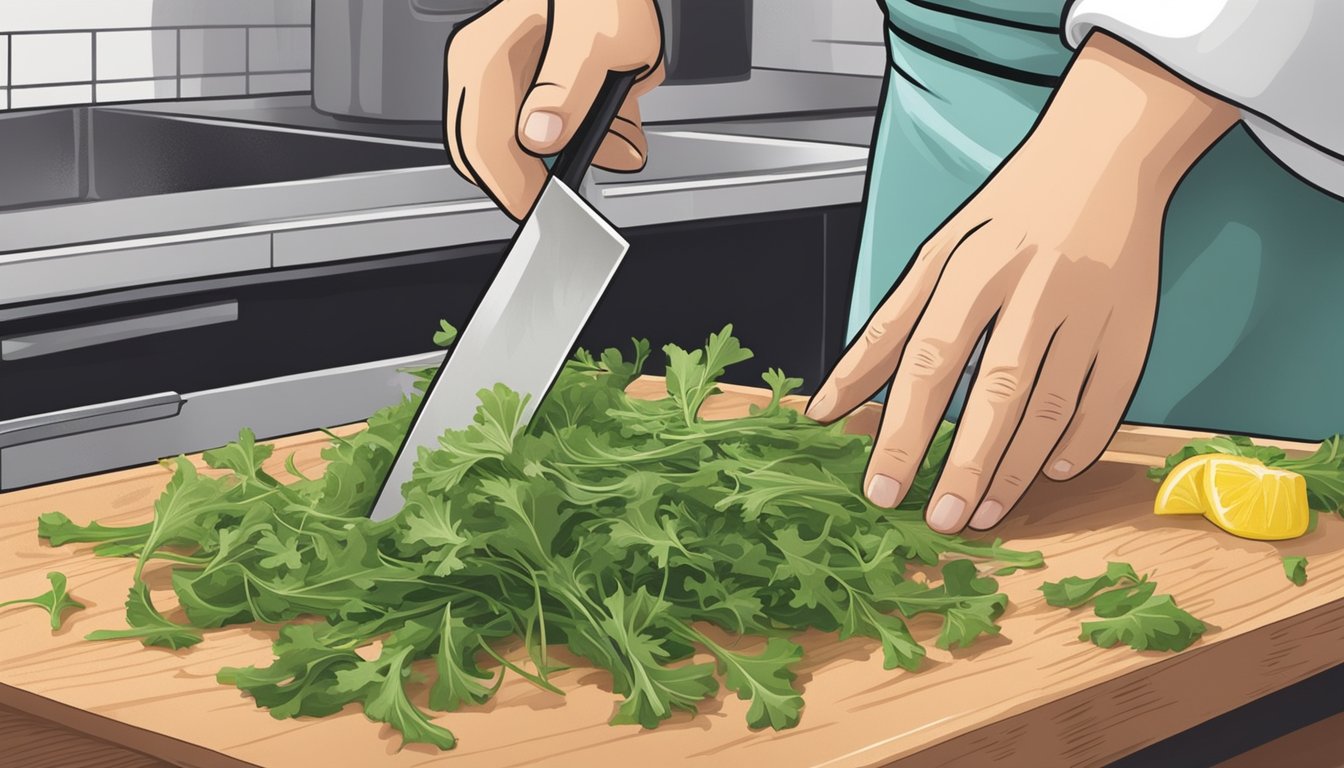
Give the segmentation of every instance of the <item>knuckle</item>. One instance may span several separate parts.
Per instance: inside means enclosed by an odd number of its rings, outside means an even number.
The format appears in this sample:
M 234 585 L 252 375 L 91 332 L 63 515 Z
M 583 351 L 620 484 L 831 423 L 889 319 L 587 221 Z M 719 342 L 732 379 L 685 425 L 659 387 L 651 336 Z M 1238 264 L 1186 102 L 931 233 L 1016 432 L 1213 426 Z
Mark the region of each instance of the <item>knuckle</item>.
M 1038 393 L 1029 415 L 1032 420 L 1048 424 L 1058 424 L 1064 422 L 1071 416 L 1074 408 L 1073 398 L 1053 391 L 1047 391 L 1042 393 Z
M 908 352 L 908 373 L 917 380 L 927 381 L 940 379 L 944 377 L 948 356 L 948 344 L 940 340 L 927 338 L 914 341 Z
M 1000 404 L 1011 402 L 1022 395 L 1024 378 L 1019 366 L 1001 366 L 988 369 L 984 374 L 983 390 L 986 397 L 991 403 Z
M 986 463 L 977 459 L 964 459 L 951 462 L 949 462 L 948 469 L 949 473 L 958 476 L 977 482 L 985 476 L 986 472 Z
M 944 249 L 940 243 L 936 244 L 932 242 L 928 242 L 921 247 L 916 256 L 916 263 L 920 265 L 925 265 L 939 261 Z
M 1021 473 L 1009 470 L 1001 473 L 997 480 L 998 484 L 1012 493 L 1014 498 L 1030 484 L 1030 478 Z
M 886 467 L 902 470 L 912 467 L 919 460 L 911 451 L 898 445 L 879 445 L 875 450 L 876 458 Z
M 869 323 L 865 329 L 863 336 L 864 342 L 869 345 L 877 345 L 890 336 L 894 329 L 894 322 L 889 318 L 882 316 L 876 316 Z

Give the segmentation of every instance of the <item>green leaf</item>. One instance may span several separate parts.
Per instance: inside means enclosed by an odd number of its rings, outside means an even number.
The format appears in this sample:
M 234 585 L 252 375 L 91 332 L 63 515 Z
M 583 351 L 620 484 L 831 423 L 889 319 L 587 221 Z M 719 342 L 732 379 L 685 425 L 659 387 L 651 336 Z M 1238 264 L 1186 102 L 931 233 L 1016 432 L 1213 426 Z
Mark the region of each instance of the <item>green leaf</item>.
M 85 526 L 77 526 L 64 514 L 55 511 L 42 514 L 38 519 L 38 535 L 40 539 L 46 540 L 54 547 L 64 546 L 69 543 L 141 542 L 149 535 L 152 525 L 147 523 L 141 525 L 122 527 L 107 527 L 95 522 Z
M 1149 596 L 1143 603 L 1117 616 L 1083 623 L 1080 639 L 1090 641 L 1102 648 L 1109 648 L 1119 644 L 1125 644 L 1138 651 L 1181 651 L 1188 647 L 1207 630 L 1204 624 L 1177 606 L 1170 595 Z
M 884 656 L 884 668 L 889 670 L 899 668 L 909 671 L 916 671 L 927 654 L 925 650 L 914 638 L 905 622 L 898 617 L 872 611 L 866 616 L 867 624 L 881 642 Z
M 738 694 L 739 698 L 751 702 L 747 715 L 748 726 L 758 729 L 768 727 L 778 730 L 795 727 L 800 720 L 803 704 L 802 696 L 794 687 L 795 675 L 790 668 L 802 658 L 802 647 L 781 638 L 771 638 L 761 653 L 751 656 L 730 651 L 710 641 L 701 634 L 701 640 L 717 658 L 719 671 L 724 675 L 726 687 Z
M 1282 559 L 1284 571 L 1288 579 L 1297 586 L 1303 586 L 1306 582 L 1308 577 L 1307 572 L 1308 561 L 1306 557 L 1302 556 L 1289 556 Z
M 154 505 L 154 519 L 146 536 L 135 573 L 135 579 L 139 579 L 146 561 L 159 547 L 174 541 L 183 540 L 206 541 L 222 513 L 227 511 L 241 513 L 242 505 L 231 499 L 224 481 L 200 475 L 192 463 L 180 456 L 175 462 L 175 471 L 166 488 Z
M 453 617 L 451 605 L 445 607 L 442 626 L 440 630 L 440 645 L 435 655 L 435 659 L 438 676 L 430 692 L 429 707 L 441 711 L 453 711 L 465 704 L 482 704 L 493 695 L 495 689 L 486 687 L 481 681 L 490 679 L 491 675 L 480 668 L 475 659 L 476 654 L 485 641 L 481 634 L 461 619 Z
M 616 595 L 602 601 L 610 616 L 599 621 L 607 636 L 614 640 L 630 668 L 629 692 L 611 722 L 615 724 L 638 724 L 651 729 L 678 709 L 694 711 L 698 702 L 715 694 L 718 688 L 712 664 L 685 664 L 674 667 L 663 664 L 672 656 L 666 639 L 657 637 L 650 632 L 650 626 L 657 614 L 666 609 L 664 604 L 642 591 L 633 595 Z
M 65 614 L 69 611 L 83 610 L 86 606 L 74 600 L 67 592 L 67 580 L 64 574 L 59 572 L 49 572 L 47 578 L 51 585 L 51 589 L 44 593 L 35 597 L 11 600 L 4 602 L 0 602 L 0 608 L 17 605 L 35 605 L 44 608 L 50 616 L 50 625 L 53 632 L 59 630 Z
M 437 347 L 447 348 L 452 346 L 456 341 L 458 334 L 457 329 L 445 320 L 440 320 L 440 329 L 434 333 L 433 342 Z
M 215 469 L 231 469 L 242 481 L 242 488 L 247 489 L 259 486 L 271 488 L 278 486 L 277 481 L 262 470 L 262 464 L 273 455 L 274 447 L 268 444 L 256 445 L 254 432 L 250 429 L 243 429 L 240 433 L 238 441 L 206 452 L 202 455 L 207 465 Z
M 686 425 L 695 424 L 700 406 L 708 397 L 718 391 L 715 384 L 727 367 L 751 358 L 753 353 L 743 348 L 732 334 L 732 326 L 728 325 L 720 333 L 711 334 L 704 349 L 688 352 L 675 345 L 668 345 L 663 348 L 668 357 L 667 376 L 668 393 L 679 406 Z
M 947 597 L 955 600 L 944 613 L 944 623 L 936 643 L 939 648 L 946 649 L 958 646 L 968 647 L 981 635 L 998 635 L 1001 629 L 997 621 L 1007 607 L 1007 597 L 997 593 L 997 582 L 992 578 L 978 576 L 974 563 L 968 560 L 954 560 L 943 567 L 944 584 L 942 590 Z
M 290 625 L 282 628 L 272 648 L 277 658 L 269 667 L 224 668 L 216 677 L 222 684 L 233 685 L 252 697 L 257 706 L 267 708 L 276 720 L 303 716 L 320 717 L 337 713 L 356 698 L 354 694 L 338 689 L 337 672 L 352 669 L 364 660 L 355 652 L 355 642 L 334 642 L 319 635 L 319 631 L 329 632 L 330 628 L 313 625 Z
M 411 702 L 405 691 L 405 684 L 410 672 L 409 664 L 414 647 L 390 645 L 385 646 L 378 660 L 373 662 L 360 661 L 355 667 L 335 672 L 337 683 L 335 692 L 352 694 L 362 701 L 366 716 L 373 721 L 387 723 L 402 735 L 403 745 L 410 743 L 425 743 L 444 749 L 452 749 L 456 744 L 456 739 L 450 731 L 433 723 L 426 714 Z
M 1150 581 L 1144 581 L 1134 585 L 1122 587 L 1101 593 L 1096 598 L 1094 608 L 1095 615 L 1102 618 L 1116 618 L 1131 612 L 1146 603 L 1153 595 L 1157 585 Z
M 203 637 L 199 631 L 193 628 L 176 624 L 165 618 L 153 605 L 147 585 L 143 582 L 136 582 L 129 591 L 126 607 L 126 618 L 129 630 L 101 630 L 93 632 L 86 636 L 87 640 L 96 641 L 137 638 L 146 646 L 164 647 L 176 650 L 194 645 L 202 641 Z
M 1104 573 L 1094 577 L 1067 577 L 1058 582 L 1046 582 L 1040 588 L 1047 603 L 1052 606 L 1072 608 L 1086 604 L 1102 591 L 1123 584 L 1136 584 L 1141 580 L 1130 564 L 1119 562 L 1111 562 Z

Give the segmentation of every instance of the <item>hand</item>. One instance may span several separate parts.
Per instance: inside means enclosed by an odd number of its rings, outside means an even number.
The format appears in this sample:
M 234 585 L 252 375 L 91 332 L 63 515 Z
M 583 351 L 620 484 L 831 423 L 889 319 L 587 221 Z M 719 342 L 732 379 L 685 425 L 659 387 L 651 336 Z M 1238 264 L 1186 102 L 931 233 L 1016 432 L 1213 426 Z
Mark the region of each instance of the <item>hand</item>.
M 608 71 L 640 71 L 640 75 L 593 162 L 598 168 L 629 173 L 644 168 L 647 147 L 637 100 L 663 80 L 662 32 L 655 0 L 564 0 L 500 0 L 489 9 L 455 30 L 449 41 L 446 56 L 445 142 L 456 170 L 483 189 L 514 219 L 522 219 L 540 194 L 548 173 L 540 158 L 558 153 L 570 140 L 593 103 Z
M 829 422 L 852 410 L 892 380 L 865 481 L 865 493 L 877 506 L 896 507 L 906 493 L 980 336 L 992 329 L 950 451 L 927 513 L 928 525 L 943 533 L 989 528 L 1001 521 L 1040 472 L 1060 481 L 1077 475 L 1098 458 L 1119 426 L 1143 368 L 1156 314 L 1162 222 L 1167 201 L 1184 172 L 1237 118 L 1233 108 L 1192 88 L 1117 41 L 1098 35 L 1083 48 L 1046 114 L 1034 132 L 979 192 L 924 244 L 909 269 L 809 404 L 808 415 Z

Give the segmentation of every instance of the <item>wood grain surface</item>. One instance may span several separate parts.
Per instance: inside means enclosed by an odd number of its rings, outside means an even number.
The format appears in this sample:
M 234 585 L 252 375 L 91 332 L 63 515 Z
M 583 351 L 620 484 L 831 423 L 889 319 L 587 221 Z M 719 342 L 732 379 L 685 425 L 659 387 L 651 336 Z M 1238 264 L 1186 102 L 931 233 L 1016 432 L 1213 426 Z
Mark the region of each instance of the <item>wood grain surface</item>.
M 147 521 L 170 472 L 153 466 L 0 495 L 0 596 L 29 596 L 45 591 L 48 570 L 66 572 L 73 595 L 89 606 L 53 635 L 40 608 L 10 608 L 0 614 L 0 704 L 171 763 L 198 766 L 455 766 L 611 765 L 938 766 L 1097 766 L 1344 661 L 1344 522 L 1332 517 L 1303 539 L 1278 544 L 1237 540 L 1198 518 L 1156 517 L 1150 511 L 1156 487 L 1142 473 L 1191 434 L 1127 426 L 1102 461 L 1070 484 L 1037 483 L 1019 510 L 990 535 L 1045 553 L 1048 567 L 999 579 L 1011 601 L 1000 636 L 952 653 L 932 647 L 938 619 L 925 616 L 911 624 L 930 655 L 918 673 L 883 670 L 880 647 L 873 641 L 806 632 L 800 677 L 807 705 L 800 726 L 784 732 L 750 731 L 743 722 L 747 703 L 725 694 L 653 730 L 606 724 L 618 703 L 605 674 L 580 663 L 554 679 L 567 696 L 550 694 L 510 676 L 492 703 L 434 717 L 461 739 L 457 749 L 446 753 L 417 744 L 400 750 L 397 737 L 352 706 L 337 717 L 276 721 L 237 691 L 214 681 L 219 667 L 269 663 L 274 627 L 255 625 L 214 631 L 198 646 L 180 651 L 144 648 L 135 641 L 91 643 L 81 639 L 91 630 L 124 627 L 123 606 L 133 562 L 92 557 L 85 544 L 53 549 L 37 541 L 35 520 L 43 512 L 59 509 L 77 522 L 128 524 Z M 1130 561 L 1211 627 L 1203 639 L 1183 654 L 1103 650 L 1077 639 L 1085 614 L 1047 607 L 1037 591 L 1042 581 L 1099 572 L 1107 560 Z M 283 461 L 292 453 L 304 474 L 320 471 L 324 437 L 311 435 L 282 439 L 266 469 L 284 477 Z M 729 387 L 705 407 L 710 419 L 735 415 L 763 396 L 758 390 Z M 1286 580 L 1279 560 L 1284 554 L 1310 557 L 1310 581 L 1299 589 Z M 148 572 L 156 604 L 175 607 L 165 563 Z M 638 396 L 659 397 L 662 381 L 647 378 L 631 387 Z M 877 420 L 872 406 L 854 418 L 852 429 L 870 429 Z

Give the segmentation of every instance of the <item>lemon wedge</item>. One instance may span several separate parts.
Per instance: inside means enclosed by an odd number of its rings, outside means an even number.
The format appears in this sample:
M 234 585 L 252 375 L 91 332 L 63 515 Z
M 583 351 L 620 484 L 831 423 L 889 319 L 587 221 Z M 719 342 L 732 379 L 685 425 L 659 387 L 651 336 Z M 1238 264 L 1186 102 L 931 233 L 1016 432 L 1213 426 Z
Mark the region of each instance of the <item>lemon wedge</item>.
M 1310 527 L 1310 518 L 1305 479 L 1294 472 L 1268 467 L 1254 459 L 1222 454 L 1207 454 L 1190 458 L 1175 467 L 1160 487 L 1154 506 L 1155 513 L 1161 515 L 1187 515 L 1200 514 L 1227 532 L 1240 537 L 1261 540 L 1282 540 L 1302 536 Z
M 1175 467 L 1160 486 L 1154 508 L 1156 515 L 1204 515 L 1209 509 L 1206 490 L 1206 468 L 1215 459 L 1252 464 L 1262 466 L 1259 462 L 1249 458 L 1220 454 L 1202 454 L 1187 459 Z
M 1285 470 L 1266 467 L 1258 462 L 1214 457 L 1205 468 L 1205 488 L 1208 504 L 1204 516 L 1228 532 L 1241 537 L 1262 540 L 1278 540 L 1295 538 L 1306 533 L 1311 525 L 1305 479 L 1300 474 Z

